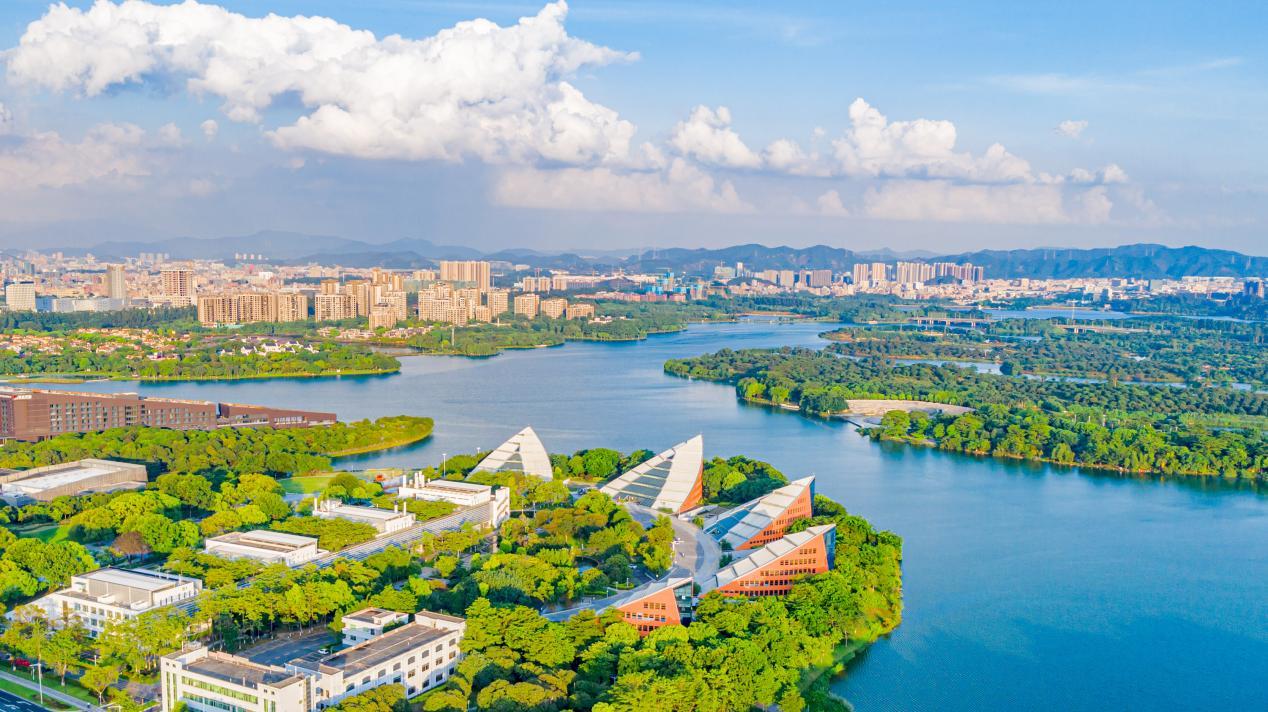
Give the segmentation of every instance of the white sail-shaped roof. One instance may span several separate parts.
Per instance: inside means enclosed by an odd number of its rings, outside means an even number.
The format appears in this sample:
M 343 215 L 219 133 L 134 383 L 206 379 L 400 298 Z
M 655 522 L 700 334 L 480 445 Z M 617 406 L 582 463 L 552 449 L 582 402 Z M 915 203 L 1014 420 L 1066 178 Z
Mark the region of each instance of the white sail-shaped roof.
M 553 472 L 549 456 L 537 434 L 531 427 L 525 427 L 493 451 L 476 466 L 473 471 L 499 472 L 504 471 L 520 472 L 547 480 L 553 479 Z
M 601 491 L 620 501 L 630 501 L 654 509 L 665 509 L 678 512 L 695 505 L 700 497 L 702 481 L 703 453 L 703 437 L 698 435 L 645 461 L 602 487 Z
M 827 536 L 829 532 L 835 532 L 835 523 L 810 527 L 800 532 L 790 534 L 759 549 L 755 549 L 718 571 L 716 575 L 701 584 L 702 593 L 708 592 L 753 574 L 806 545 L 818 536 Z M 826 557 L 830 568 L 834 560 L 834 540 L 830 540 Z
M 703 526 L 706 532 L 720 543 L 727 542 L 735 549 L 739 549 L 777 520 L 810 488 L 812 500 L 814 477 L 806 477 L 792 482 L 755 499 L 706 519 Z

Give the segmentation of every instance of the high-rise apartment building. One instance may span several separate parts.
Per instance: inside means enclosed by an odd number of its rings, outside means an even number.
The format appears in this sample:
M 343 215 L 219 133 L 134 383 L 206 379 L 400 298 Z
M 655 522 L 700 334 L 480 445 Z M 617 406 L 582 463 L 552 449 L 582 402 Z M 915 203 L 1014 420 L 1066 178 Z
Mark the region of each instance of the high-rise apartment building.
M 519 294 L 514 298 L 513 305 L 515 315 L 525 316 L 531 319 L 537 317 L 539 310 L 541 301 L 540 296 L 534 293 Z
M 496 317 L 508 311 L 509 307 L 509 291 L 500 289 L 492 289 L 486 294 L 487 305 L 492 317 Z
M 562 318 L 568 306 L 567 300 L 562 298 L 542 299 L 539 306 L 542 315 L 554 319 Z
M 595 308 L 593 304 L 572 302 L 568 304 L 566 314 L 568 319 L 593 318 L 595 315 Z
M 483 261 L 440 261 L 440 279 L 447 282 L 460 283 L 467 283 L 482 292 L 487 292 L 491 286 L 491 266 L 489 262 Z
M 5 289 L 6 304 L 9 311 L 35 311 L 37 306 L 35 284 L 27 282 L 20 282 L 7 285 Z
M 126 273 L 123 265 L 115 264 L 107 265 L 106 271 L 105 282 L 107 297 L 113 299 L 126 300 L 128 296 Z
M 289 322 L 306 320 L 308 316 L 308 304 L 306 295 L 290 292 L 245 292 L 225 294 L 204 294 L 197 297 L 197 311 L 199 322 L 205 325 L 254 323 L 259 322 Z
M 314 320 L 319 322 L 324 321 L 335 321 L 353 318 L 357 316 L 351 295 L 345 294 L 316 294 L 314 304 Z
M 189 305 L 194 303 L 193 271 L 186 268 L 171 268 L 161 270 L 160 275 L 162 296 L 172 303 L 180 305 Z

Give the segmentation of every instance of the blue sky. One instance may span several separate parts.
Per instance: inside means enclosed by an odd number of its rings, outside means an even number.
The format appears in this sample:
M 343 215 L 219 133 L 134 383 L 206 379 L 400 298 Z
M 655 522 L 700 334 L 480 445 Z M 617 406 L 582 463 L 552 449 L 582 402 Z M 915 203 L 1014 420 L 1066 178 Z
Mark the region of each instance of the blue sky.
M 78 1 L 55 13 L 43 2 L 9 0 L 0 11 L 0 58 L 0 246 L 81 244 L 122 237 L 213 236 L 279 229 L 381 240 L 416 237 L 480 247 L 574 248 L 728 244 L 741 241 L 944 250 L 1043 245 L 1098 245 L 1146 241 L 1217 246 L 1264 254 L 1268 204 L 1267 10 L 1260 3 L 754 3 L 572 2 L 566 9 L 534 3 L 256 0 L 177 8 L 163 2 L 118 8 Z M 501 29 L 448 30 L 472 18 L 487 18 Z M 536 25 L 515 30 L 519 18 L 537 16 Z M 294 15 L 331 18 L 321 27 Z

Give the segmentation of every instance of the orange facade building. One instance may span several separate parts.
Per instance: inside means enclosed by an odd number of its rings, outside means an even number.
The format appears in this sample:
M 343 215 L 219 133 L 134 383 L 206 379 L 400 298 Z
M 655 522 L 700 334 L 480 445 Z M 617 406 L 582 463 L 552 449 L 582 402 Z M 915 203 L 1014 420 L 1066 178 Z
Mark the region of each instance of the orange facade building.
M 756 597 L 786 595 L 800 577 L 825 572 L 833 568 L 835 553 L 835 524 L 816 526 L 781 538 L 749 553 L 721 570 L 702 588 L 706 591 L 717 591 L 724 595 L 752 598 Z
M 761 497 L 707 518 L 703 526 L 707 533 L 721 544 L 735 550 L 757 549 L 782 538 L 794 522 L 812 516 L 814 489 L 814 477 L 807 477 L 792 482 Z
M 693 593 L 691 578 L 676 578 L 661 582 L 657 582 L 634 590 L 611 607 L 620 612 L 625 621 L 635 626 L 642 636 L 662 626 L 681 624 L 683 619 L 682 608 L 690 605 Z

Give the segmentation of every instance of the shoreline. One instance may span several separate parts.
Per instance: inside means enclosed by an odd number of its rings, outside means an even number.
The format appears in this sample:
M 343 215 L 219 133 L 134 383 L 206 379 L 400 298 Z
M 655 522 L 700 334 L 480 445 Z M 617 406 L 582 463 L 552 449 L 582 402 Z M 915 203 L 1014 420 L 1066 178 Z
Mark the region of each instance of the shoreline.
M 93 382 L 113 382 L 136 381 L 142 383 L 198 382 L 215 381 L 231 381 L 277 379 L 300 379 L 333 378 L 346 376 L 387 375 L 399 373 L 399 366 L 390 370 L 364 369 L 314 373 L 226 375 L 154 377 L 131 374 L 107 374 L 92 372 L 81 374 L 54 374 L 30 377 L 20 374 L 6 376 L 0 379 L 7 383 L 54 384 L 79 384 Z

